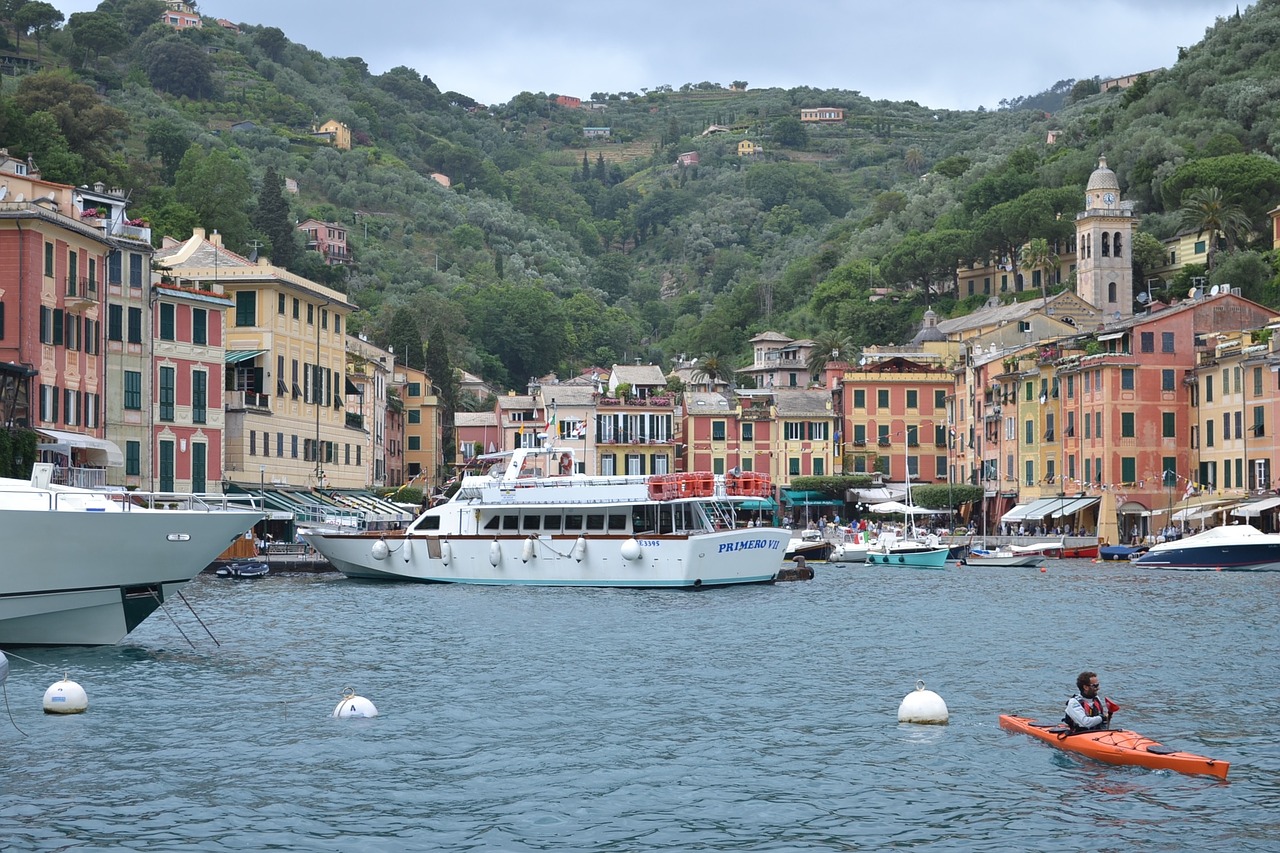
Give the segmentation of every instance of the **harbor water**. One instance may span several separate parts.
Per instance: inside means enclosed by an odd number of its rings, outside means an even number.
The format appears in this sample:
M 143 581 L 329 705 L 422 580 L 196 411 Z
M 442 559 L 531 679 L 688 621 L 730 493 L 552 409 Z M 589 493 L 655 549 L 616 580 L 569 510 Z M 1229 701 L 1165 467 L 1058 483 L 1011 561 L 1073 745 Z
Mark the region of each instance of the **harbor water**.
M 1280 849 L 1280 663 L 1280 574 L 1162 573 L 1119 563 L 1048 560 L 1045 570 L 948 566 L 943 572 L 817 563 L 814 581 L 697 592 L 450 586 L 355 582 L 334 574 L 227 580 L 201 575 L 184 594 L 219 646 L 181 601 L 171 601 L 118 646 L 98 649 L 18 649 L 5 688 L 9 719 L 0 719 L 5 769 L 0 800 L 0 847 L 6 850 L 321 851 L 1027 850 L 1272 851 Z M 1174 746 L 1231 762 L 1228 780 L 1095 764 L 997 727 L 1002 711 L 1057 720 L 1082 668 L 1098 671 L 1103 692 L 1122 706 L 1114 721 Z M 897 707 L 919 678 L 946 701 L 952 719 L 946 727 L 898 724 Z M 80 716 L 43 715 L 41 696 L 65 671 L 87 691 L 90 708 Z M 349 686 L 381 712 L 376 719 L 334 719 L 330 715 Z

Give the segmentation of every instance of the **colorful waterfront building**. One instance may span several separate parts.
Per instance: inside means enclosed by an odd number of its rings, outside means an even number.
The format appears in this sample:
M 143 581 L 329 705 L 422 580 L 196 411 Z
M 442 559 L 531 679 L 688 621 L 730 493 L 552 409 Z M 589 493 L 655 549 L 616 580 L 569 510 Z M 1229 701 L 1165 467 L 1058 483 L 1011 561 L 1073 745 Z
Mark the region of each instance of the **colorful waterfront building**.
M 124 459 L 119 447 L 106 436 L 103 409 L 107 375 L 101 344 L 108 259 L 117 247 L 97 216 L 85 217 L 76 203 L 73 187 L 42 180 L 33 162 L 13 159 L 3 152 L 0 176 L 0 361 L 26 368 L 16 380 L 25 390 L 14 388 L 31 402 L 23 425 L 42 432 L 44 461 L 55 462 L 55 481 L 80 486 L 102 486 L 123 474 Z
M 406 481 L 427 490 L 440 485 L 447 476 L 443 468 L 441 424 L 439 400 L 430 379 L 424 371 L 396 364 L 392 381 L 404 410 L 404 467 Z
M 254 262 L 227 249 L 217 233 L 208 236 L 198 227 L 186 242 L 166 238 L 154 261 L 175 284 L 216 292 L 219 287 L 235 304 L 225 315 L 225 381 L 226 422 L 224 480 L 247 489 L 269 484 L 283 488 L 362 488 L 368 485 L 365 433 L 348 425 L 346 406 L 346 318 L 355 308 L 341 293 L 274 266 L 266 258 Z

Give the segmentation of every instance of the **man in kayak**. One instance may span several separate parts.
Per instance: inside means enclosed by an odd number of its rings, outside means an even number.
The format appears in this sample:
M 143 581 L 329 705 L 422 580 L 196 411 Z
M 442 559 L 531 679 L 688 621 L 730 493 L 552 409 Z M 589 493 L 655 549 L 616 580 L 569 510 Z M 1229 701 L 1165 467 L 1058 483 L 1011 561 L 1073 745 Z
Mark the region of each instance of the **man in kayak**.
M 1097 674 L 1090 671 L 1083 671 L 1077 678 L 1078 694 L 1068 700 L 1063 721 L 1072 731 L 1086 731 L 1104 729 L 1109 726 L 1111 716 L 1119 707 L 1107 699 L 1098 697 L 1099 682 Z

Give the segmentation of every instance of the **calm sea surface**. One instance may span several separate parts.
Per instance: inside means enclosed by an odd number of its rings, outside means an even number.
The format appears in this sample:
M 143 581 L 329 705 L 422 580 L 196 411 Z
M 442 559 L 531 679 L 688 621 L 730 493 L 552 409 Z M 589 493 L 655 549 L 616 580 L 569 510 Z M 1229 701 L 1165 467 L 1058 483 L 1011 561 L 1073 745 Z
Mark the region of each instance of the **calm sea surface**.
M 0 848 L 18 850 L 570 851 L 735 850 L 1280 850 L 1280 574 L 1158 573 L 1126 565 L 1050 560 L 1046 570 L 950 567 L 944 572 L 818 565 L 816 581 L 695 593 L 375 584 L 321 574 L 229 581 L 202 575 L 184 593 L 222 645 L 218 648 L 179 601 L 111 649 L 21 649 L 5 688 L 14 725 L 1 715 Z M 1229 781 L 1094 764 L 998 729 L 997 713 L 1013 711 L 1055 720 L 1083 667 L 1099 671 L 1104 691 L 1124 707 L 1117 720 L 1165 743 L 1231 761 Z M 919 678 L 948 702 L 950 726 L 900 726 L 896 708 Z M 89 693 L 89 712 L 77 717 L 44 716 L 41 696 L 65 669 Z M 382 715 L 369 721 L 329 717 L 348 685 L 375 703 Z

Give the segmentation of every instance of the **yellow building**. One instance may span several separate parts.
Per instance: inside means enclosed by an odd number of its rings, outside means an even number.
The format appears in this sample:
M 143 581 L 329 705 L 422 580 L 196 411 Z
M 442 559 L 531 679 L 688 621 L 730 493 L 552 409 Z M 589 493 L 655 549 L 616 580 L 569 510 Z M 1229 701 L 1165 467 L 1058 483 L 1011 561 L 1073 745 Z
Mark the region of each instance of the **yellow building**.
M 207 238 L 203 229 L 197 228 L 184 243 L 167 238 L 154 260 L 176 282 L 221 289 L 236 305 L 226 313 L 226 409 L 224 479 L 248 489 L 265 483 L 286 488 L 359 488 L 367 486 L 365 432 L 348 426 L 344 382 L 346 367 L 345 320 L 354 308 L 342 294 L 261 260 L 257 264 L 224 248 L 217 233 Z
M 1217 497 L 1233 496 L 1242 499 L 1252 493 L 1270 491 L 1274 484 L 1271 458 L 1275 452 L 1274 438 L 1268 434 L 1275 408 L 1274 377 L 1269 361 L 1271 353 L 1268 343 L 1255 343 L 1253 332 L 1232 331 L 1218 336 L 1212 349 L 1201 352 L 1194 372 L 1192 456 L 1197 486 Z
M 763 147 L 755 141 L 743 139 L 739 142 L 737 148 L 737 153 L 739 157 L 752 157 L 757 156 L 763 153 Z
M 404 460 L 406 481 L 428 492 L 444 481 L 444 476 L 441 443 L 441 426 L 439 402 L 429 377 L 423 371 L 396 364 L 392 380 L 393 386 L 397 389 L 404 407 L 405 419 L 405 437 Z
M 350 129 L 347 125 L 333 118 L 321 125 L 313 128 L 312 136 L 325 138 L 333 145 L 342 150 L 351 150 L 352 145 Z

